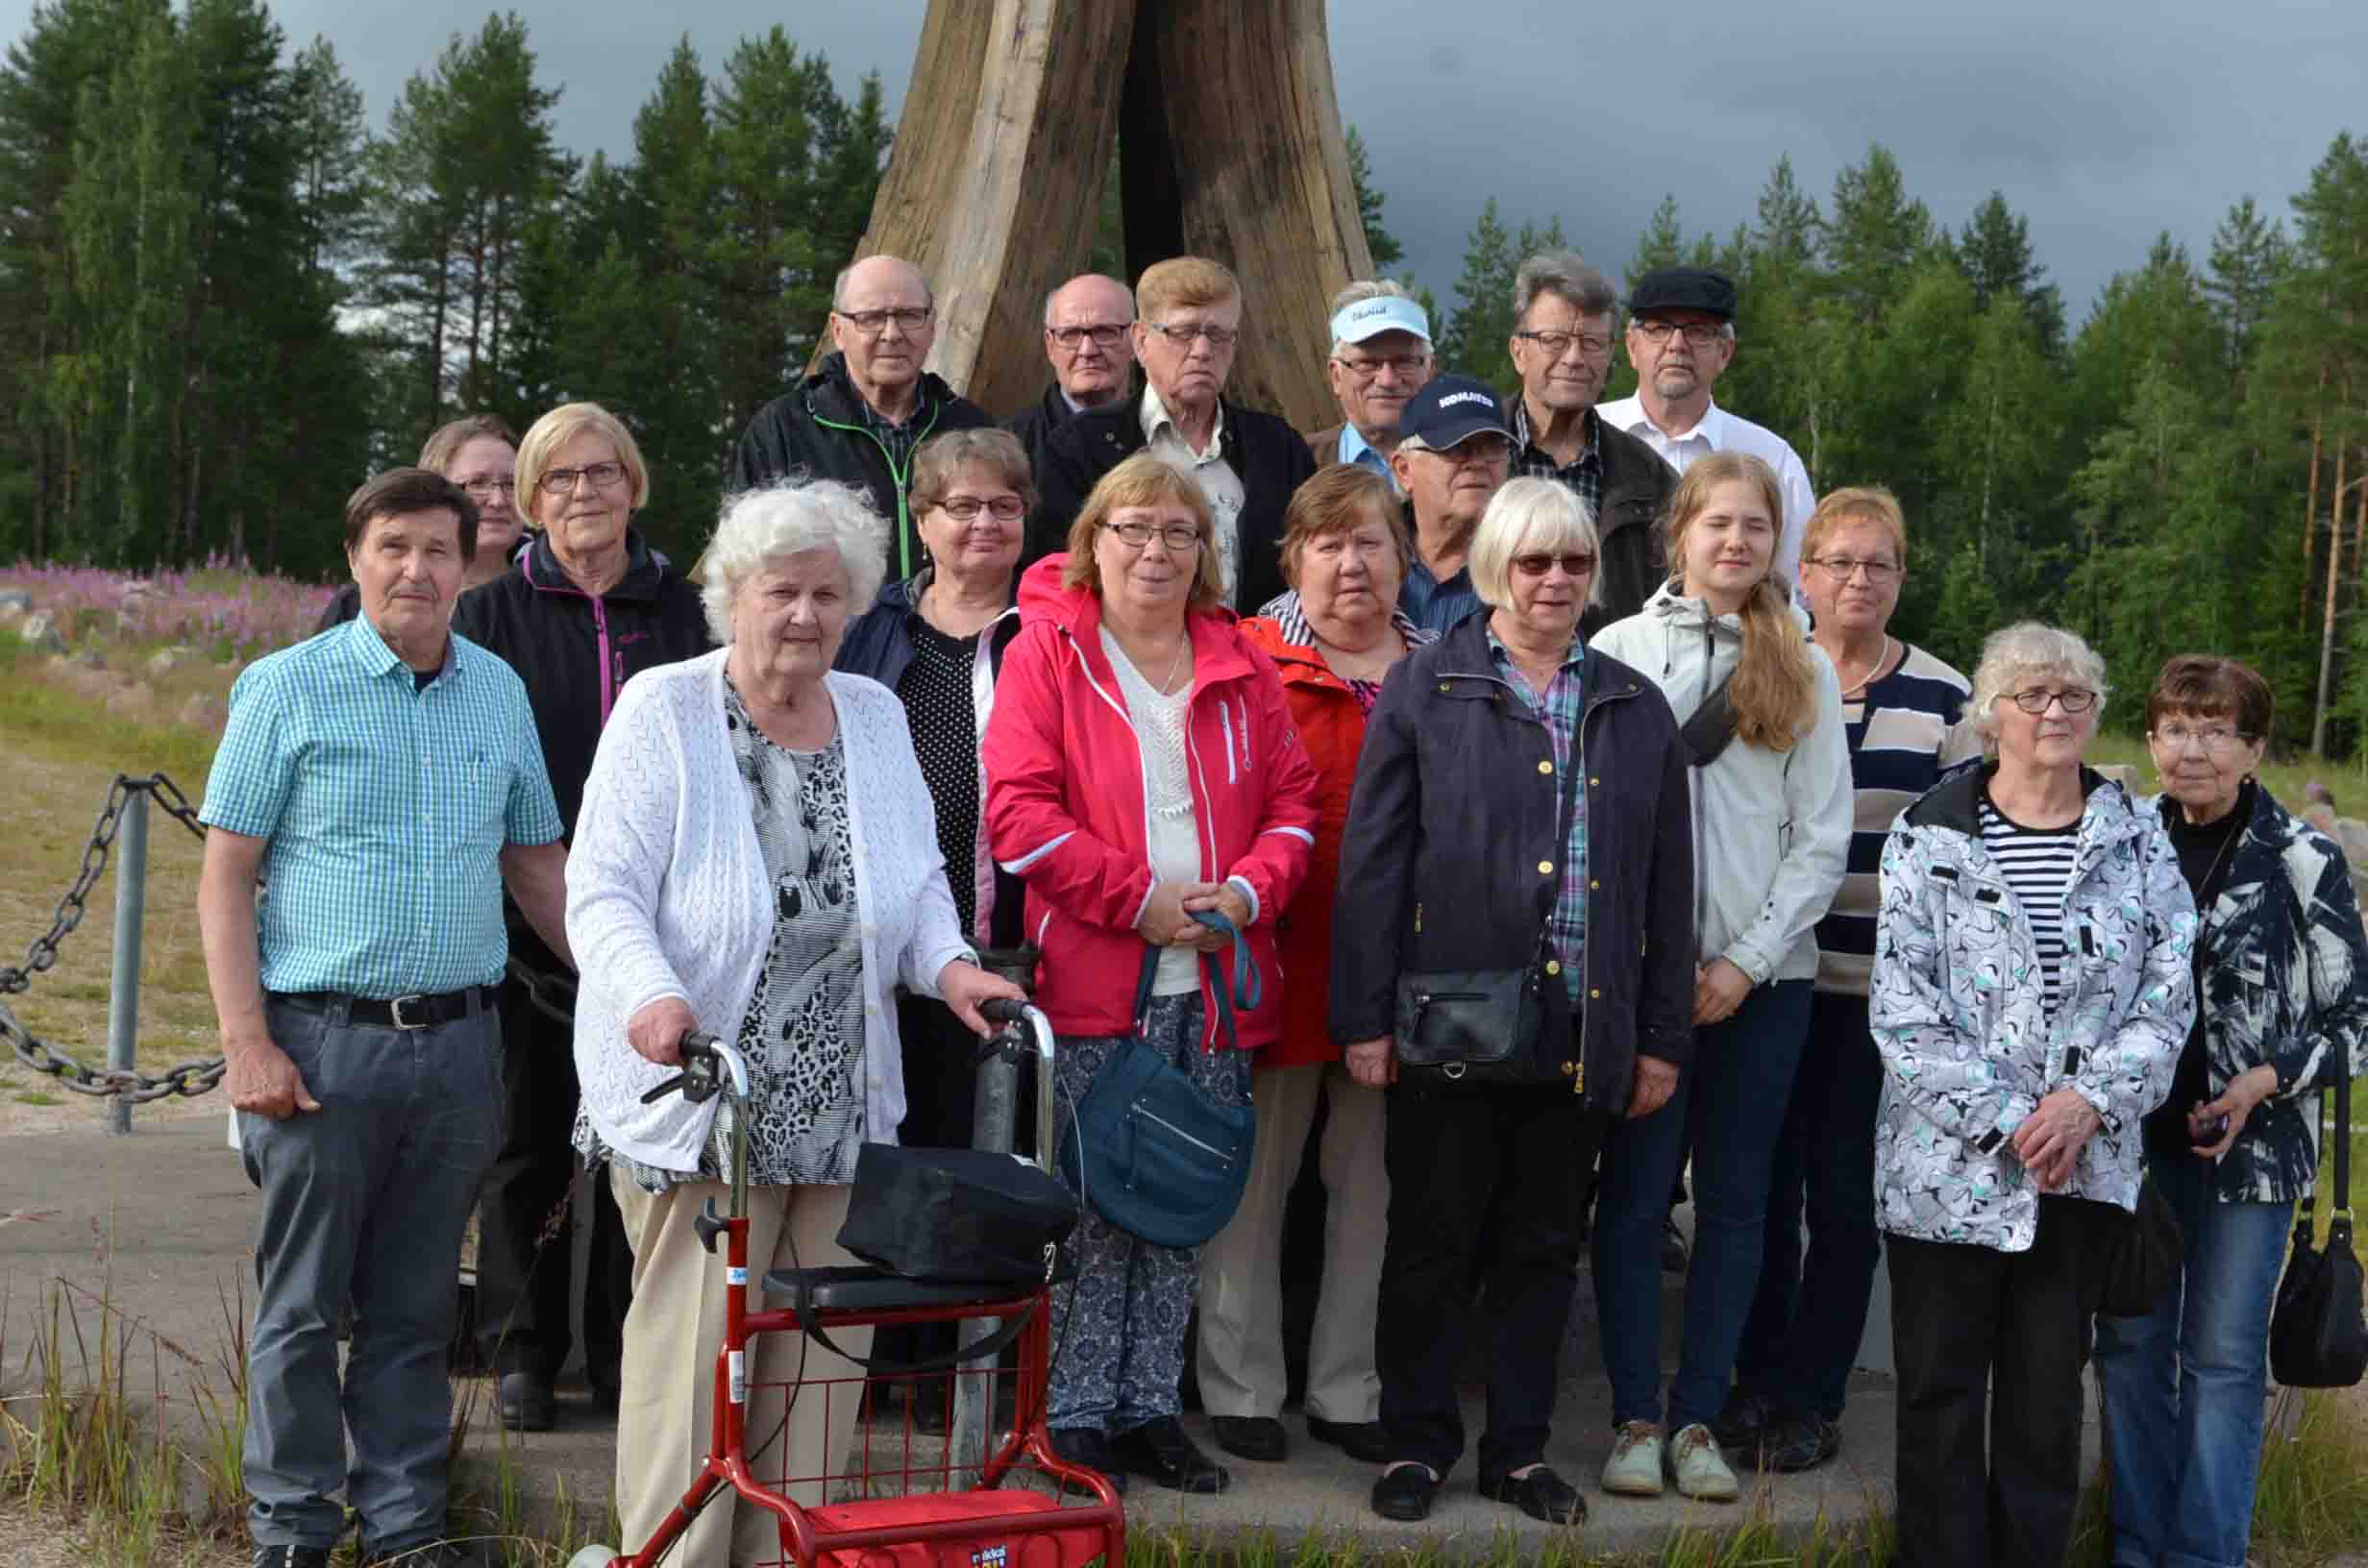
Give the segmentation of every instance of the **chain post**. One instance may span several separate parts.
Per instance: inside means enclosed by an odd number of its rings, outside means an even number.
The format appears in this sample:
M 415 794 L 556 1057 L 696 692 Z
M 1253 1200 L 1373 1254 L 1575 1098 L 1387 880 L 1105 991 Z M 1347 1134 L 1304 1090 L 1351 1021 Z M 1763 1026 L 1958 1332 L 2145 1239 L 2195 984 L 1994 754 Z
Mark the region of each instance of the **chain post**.
M 128 795 L 118 831 L 115 864 L 115 899 L 109 1017 L 109 1067 L 111 1074 L 136 1075 L 136 1049 L 148 847 L 149 790 L 145 782 L 135 782 Z M 132 1096 L 117 1092 L 107 1103 L 107 1131 L 113 1137 L 131 1133 Z

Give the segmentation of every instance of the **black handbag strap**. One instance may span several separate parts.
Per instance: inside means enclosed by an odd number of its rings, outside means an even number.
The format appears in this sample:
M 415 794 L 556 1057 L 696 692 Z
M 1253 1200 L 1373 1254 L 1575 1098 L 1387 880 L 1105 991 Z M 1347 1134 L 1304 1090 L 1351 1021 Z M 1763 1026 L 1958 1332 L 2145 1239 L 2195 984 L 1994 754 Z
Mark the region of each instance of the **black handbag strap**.
M 2331 1091 L 2335 1105 L 2334 1147 L 2332 1153 L 2332 1173 L 2335 1190 L 2331 1213 L 2338 1217 L 2350 1216 L 2349 1167 L 2351 1103 L 2351 1081 L 2348 1062 L 2339 1064 L 2336 1080 Z M 2297 1234 L 2306 1239 L 2314 1232 L 2318 1199 L 2315 1186 L 2304 1201 L 2297 1215 Z M 2322 1089 L 2313 1114 L 2323 1127 L 2326 1103 L 2331 1090 Z
M 1736 734 L 1736 715 L 1729 688 L 1734 673 L 1731 669 L 1681 727 L 1681 738 L 1686 747 L 1690 765 L 1695 768 L 1707 767 L 1721 754 Z

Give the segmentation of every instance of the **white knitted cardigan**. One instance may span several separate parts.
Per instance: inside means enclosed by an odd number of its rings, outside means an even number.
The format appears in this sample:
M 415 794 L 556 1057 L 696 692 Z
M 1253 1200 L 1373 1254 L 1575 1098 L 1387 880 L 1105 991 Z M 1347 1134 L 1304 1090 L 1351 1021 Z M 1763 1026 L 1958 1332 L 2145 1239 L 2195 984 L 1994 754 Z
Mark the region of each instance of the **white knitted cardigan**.
M 773 938 L 773 897 L 724 716 L 724 649 L 701 658 L 644 671 L 625 686 L 597 749 L 568 861 L 567 930 L 580 971 L 574 1049 L 586 1113 L 610 1148 L 651 1166 L 694 1171 L 716 1109 L 670 1095 L 645 1107 L 638 1097 L 672 1073 L 632 1051 L 626 1025 L 637 1010 L 668 995 L 682 998 L 705 1031 L 735 1041 Z M 834 672 L 826 675 L 846 759 L 864 984 L 867 1139 L 891 1143 L 905 1108 L 893 987 L 933 996 L 944 965 L 972 955 L 961 935 L 936 836 L 934 808 L 912 748 L 904 710 L 891 690 L 866 677 Z

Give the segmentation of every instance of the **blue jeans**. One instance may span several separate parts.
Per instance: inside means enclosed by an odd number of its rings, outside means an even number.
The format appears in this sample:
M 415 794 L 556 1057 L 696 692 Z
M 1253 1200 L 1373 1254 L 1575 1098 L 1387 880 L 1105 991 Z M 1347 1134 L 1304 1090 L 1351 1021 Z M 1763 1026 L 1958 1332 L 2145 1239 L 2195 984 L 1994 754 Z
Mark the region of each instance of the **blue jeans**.
M 428 1030 L 405 1031 L 350 1022 L 342 1006 L 318 1012 L 272 999 L 266 1026 L 322 1109 L 275 1120 L 242 1111 L 237 1117 L 244 1168 L 260 1194 L 256 1258 L 258 1300 L 249 1348 L 249 1406 L 243 1462 L 256 1544 L 333 1547 L 346 1528 L 340 1487 L 358 1514 L 365 1555 L 395 1555 L 445 1536 L 450 1395 L 446 1364 L 457 1300 L 456 1268 L 464 1226 L 506 1123 L 500 1015 L 484 1010 Z M 355 1314 L 351 1348 L 340 1375 L 336 1328 L 349 1299 Z
M 1769 1210 L 1760 1282 L 1738 1353 L 1737 1384 L 1792 1415 L 1812 1414 L 1838 1421 L 1842 1412 L 1847 1381 L 1863 1335 L 1874 1270 L 1881 1257 L 1874 1190 L 1874 1131 L 1884 1069 L 1869 1029 L 1866 996 L 1821 992 L 1815 994 L 1784 1129 L 1771 1163 Z M 1805 1212 L 1810 1237 L 1805 1256 L 1800 1237 Z
M 2150 1158 L 2149 1171 L 2176 1213 L 2187 1245 L 2182 1284 L 2155 1313 L 2135 1318 L 2097 1317 L 2094 1361 L 2102 1384 L 2113 1480 L 2111 1495 L 2112 1562 L 2119 1568 L 2234 1568 L 2246 1559 L 2265 1416 L 2268 1323 L 2293 1213 L 2292 1203 L 2219 1202 L 2210 1191 L 2213 1163 L 2192 1157 Z
M 1679 1370 L 1668 1393 L 1667 1429 L 1715 1421 L 1724 1404 L 1741 1333 L 1760 1277 L 1773 1148 L 1782 1127 L 1808 1024 L 1813 986 L 1801 979 L 1757 987 L 1726 1022 L 1695 1030 L 1695 1052 L 1668 1104 L 1643 1119 L 1613 1118 L 1607 1131 L 1591 1263 L 1616 1424 L 1660 1421 L 1661 1236 L 1670 1187 L 1691 1147 L 1696 1222 L 1688 1280 Z

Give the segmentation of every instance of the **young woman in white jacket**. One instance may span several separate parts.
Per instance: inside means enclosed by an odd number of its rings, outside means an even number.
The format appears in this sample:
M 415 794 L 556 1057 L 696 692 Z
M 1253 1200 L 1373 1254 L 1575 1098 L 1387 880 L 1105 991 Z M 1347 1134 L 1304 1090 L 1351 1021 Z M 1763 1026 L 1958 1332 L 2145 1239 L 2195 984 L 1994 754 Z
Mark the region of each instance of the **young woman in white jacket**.
M 1770 1164 L 1806 1032 L 1817 958 L 1813 928 L 1842 883 L 1852 822 L 1852 787 L 1838 681 L 1828 659 L 1810 643 L 1786 583 L 1771 571 L 1783 503 L 1775 474 L 1757 456 L 1719 453 L 1693 463 L 1670 499 L 1668 556 L 1678 575 L 1634 615 L 1603 629 L 1593 646 L 1657 679 L 1681 724 L 1731 703 L 1732 724 L 1692 724 L 1696 957 L 1695 1046 L 1672 1098 L 1653 1115 L 1614 1124 L 1605 1145 L 1591 1259 L 1616 1433 L 1602 1482 L 1615 1495 L 1659 1495 L 1665 1476 L 1688 1497 L 1724 1502 L 1740 1490 L 1714 1437 L 1761 1264 Z M 1696 1220 L 1678 1371 L 1664 1410 L 1661 1386 L 1661 1227 L 1671 1185 L 1690 1150 Z

